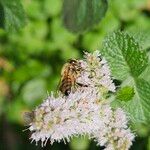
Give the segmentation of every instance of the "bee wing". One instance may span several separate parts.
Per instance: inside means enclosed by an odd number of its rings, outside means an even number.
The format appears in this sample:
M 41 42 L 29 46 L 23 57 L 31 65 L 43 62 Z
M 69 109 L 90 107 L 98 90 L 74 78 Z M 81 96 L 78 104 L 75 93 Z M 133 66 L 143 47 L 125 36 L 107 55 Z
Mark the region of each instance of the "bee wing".
M 60 91 L 60 88 L 62 83 L 63 77 L 64 79 L 65 71 L 66 71 L 68 67 L 68 63 L 64 64 L 61 70 L 61 76 L 58 84 L 57 87 L 56 91 Z
M 62 76 L 61 79 L 60 79 L 56 88 L 56 90 L 57 92 L 61 90 L 60 89 L 62 81 Z

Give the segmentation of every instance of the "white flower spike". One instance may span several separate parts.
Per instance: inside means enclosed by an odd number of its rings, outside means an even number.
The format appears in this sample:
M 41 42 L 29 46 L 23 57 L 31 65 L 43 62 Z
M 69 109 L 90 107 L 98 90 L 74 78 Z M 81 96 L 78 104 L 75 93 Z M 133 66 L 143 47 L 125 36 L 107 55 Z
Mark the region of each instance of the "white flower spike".
M 134 139 L 134 135 L 131 131 L 127 126 L 128 120 L 124 111 L 120 108 L 113 110 L 110 106 L 109 101 L 105 98 L 109 91 L 111 92 L 115 92 L 115 87 L 110 76 L 110 72 L 109 68 L 105 59 L 100 57 L 100 52 L 96 51 L 92 54 L 85 52 L 85 56 L 84 60 L 80 60 L 83 71 L 81 72 L 81 76 L 76 81 L 88 86 L 84 87 L 78 87 L 76 91 L 72 92 L 67 96 L 63 96 L 60 92 L 56 98 L 52 92 L 49 96 L 44 102 L 33 111 L 34 115 L 34 119 L 30 124 L 29 130 L 32 132 L 31 139 L 37 143 L 40 141 L 44 147 L 49 139 L 52 145 L 54 141 L 59 142 L 62 140 L 69 142 L 72 136 L 81 135 L 89 135 L 90 138 L 94 138 L 100 146 L 105 146 L 105 150 L 128 150 L 132 144 L 132 142 Z

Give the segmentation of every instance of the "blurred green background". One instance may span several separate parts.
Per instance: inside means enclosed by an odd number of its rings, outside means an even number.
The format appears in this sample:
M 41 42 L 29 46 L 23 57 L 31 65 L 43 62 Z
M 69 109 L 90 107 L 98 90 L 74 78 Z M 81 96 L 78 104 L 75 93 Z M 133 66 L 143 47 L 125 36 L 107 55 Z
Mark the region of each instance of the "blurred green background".
M 71 141 L 70 144 L 56 143 L 52 146 L 49 144 L 43 148 L 39 145 L 35 147 L 35 143 L 30 144 L 30 140 L 29 139 L 30 135 L 29 131 L 23 132 L 26 127 L 24 125 L 22 116 L 23 112 L 33 109 L 45 99 L 47 95 L 47 91 L 56 90 L 60 77 L 60 70 L 65 61 L 70 58 L 82 58 L 83 50 L 92 51 L 101 48 L 104 37 L 111 32 L 118 29 L 128 31 L 136 37 L 137 41 L 140 41 L 142 47 L 149 51 L 150 47 L 150 0 L 110 0 L 107 13 L 100 24 L 96 26 L 91 30 L 82 34 L 75 35 L 66 30 L 62 23 L 61 8 L 62 10 L 62 0 L 22 0 L 22 3 L 25 9 L 27 17 L 27 25 L 20 31 L 16 33 L 6 33 L 4 30 L 0 29 L 0 150 L 38 150 L 42 149 L 57 150 L 63 149 L 66 150 L 91 150 L 102 149 L 104 148 L 97 147 L 95 143 L 85 138 L 76 138 Z M 142 125 L 136 125 L 137 135 L 138 135 L 131 149 L 136 150 L 150 150 L 150 129 Z

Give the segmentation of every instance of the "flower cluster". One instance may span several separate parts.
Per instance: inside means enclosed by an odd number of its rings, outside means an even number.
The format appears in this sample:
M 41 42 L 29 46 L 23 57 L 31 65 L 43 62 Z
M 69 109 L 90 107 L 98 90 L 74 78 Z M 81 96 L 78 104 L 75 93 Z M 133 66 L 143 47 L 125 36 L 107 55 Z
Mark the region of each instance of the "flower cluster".
M 99 95 L 100 93 L 102 97 L 104 93 L 108 93 L 108 91 L 115 92 L 115 86 L 112 81 L 110 75 L 111 75 L 109 67 L 105 59 L 103 58 L 101 58 L 99 51 L 95 51 L 93 54 L 85 52 L 85 58 L 84 60 L 80 60 L 83 70 L 80 77 L 77 80 L 77 82 L 84 84 L 82 85 L 87 85 L 92 88 L 94 88 L 93 87 L 98 89 Z
M 36 131 L 32 134 L 31 138 L 37 142 L 41 139 L 42 143 L 48 139 L 50 139 L 51 143 L 55 141 L 65 140 L 69 141 L 70 137 L 73 135 L 77 135 L 91 133 L 91 131 L 96 130 L 98 129 L 101 123 L 101 121 L 99 118 L 99 109 L 100 109 L 95 100 L 97 94 L 90 88 L 86 88 L 86 93 L 83 89 L 78 90 L 74 93 L 70 93 L 68 97 L 63 97 L 60 95 L 56 98 L 52 95 L 47 98 L 34 112 L 35 118 L 30 127 L 30 131 Z
M 127 119 L 125 114 L 122 109 L 118 108 L 117 110 L 113 111 L 110 107 L 109 105 L 103 107 L 105 107 L 105 108 L 101 110 L 101 116 L 100 114 L 103 124 L 104 122 L 104 126 L 99 128 L 98 132 L 96 132 L 95 131 L 94 136 L 99 145 L 107 147 L 104 149 L 106 150 L 128 150 L 132 144 L 132 142 L 134 139 L 134 135 L 127 126 Z
M 111 109 L 109 102 L 104 98 L 104 94 L 110 92 L 108 91 L 115 92 L 115 87 L 110 76 L 110 71 L 108 66 L 105 60 L 101 58 L 99 53 L 96 50 L 93 54 L 85 53 L 85 60 L 80 60 L 83 71 L 82 70 L 81 75 L 77 80 L 77 82 L 87 85 L 88 86 L 78 87 L 75 92 L 71 92 L 68 96 L 63 96 L 60 92 L 56 97 L 52 92 L 50 95 L 44 102 L 33 111 L 34 115 L 32 122 L 30 124 L 29 130 L 32 132 L 31 139 L 37 143 L 41 141 L 43 147 L 50 139 L 51 144 L 56 141 L 59 142 L 62 140 L 65 142 L 69 142 L 72 136 L 81 135 L 87 135 L 97 141 L 100 146 L 105 146 L 105 150 L 128 150 L 131 145 L 134 138 L 134 134 L 130 130 L 127 125 L 128 121 L 125 114 L 123 110 L 119 108 L 115 110 Z

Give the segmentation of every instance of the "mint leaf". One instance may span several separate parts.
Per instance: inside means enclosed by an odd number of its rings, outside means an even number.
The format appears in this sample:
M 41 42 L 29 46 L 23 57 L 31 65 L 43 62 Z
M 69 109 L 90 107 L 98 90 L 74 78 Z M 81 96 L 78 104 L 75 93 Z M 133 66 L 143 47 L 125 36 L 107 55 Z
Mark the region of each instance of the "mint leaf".
M 126 86 L 126 87 L 121 88 L 117 93 L 116 99 L 123 101 L 128 101 L 132 99 L 134 95 L 134 89 L 131 87 L 130 86 Z
M 147 67 L 141 75 L 141 77 L 145 80 L 150 83 L 150 51 L 148 54 L 149 59 L 148 66 Z
M 1 20 L 0 27 L 5 29 L 7 31 L 15 31 L 19 29 L 25 25 L 25 14 L 22 6 L 19 0 L 0 0 L 0 16 Z
M 100 21 L 105 14 L 108 6 L 107 0 L 64 0 L 63 9 L 63 21 L 66 28 L 73 32 L 82 32 L 92 27 Z
M 130 118 L 131 121 L 135 123 L 149 123 L 150 121 L 150 89 L 150 83 L 142 79 L 137 79 L 135 85 L 135 94 L 132 100 L 128 101 L 124 102 L 126 101 L 114 100 L 112 103 L 112 107 L 116 108 L 117 107 L 122 107 L 127 113 Z
M 150 42 L 150 38 L 149 34 L 150 36 L 150 32 L 149 28 L 143 28 L 145 29 L 142 28 L 141 30 L 141 27 L 133 26 L 134 27 L 129 27 L 131 28 L 127 29 L 127 31 L 132 37 L 133 35 L 135 39 L 139 44 L 140 42 L 140 46 L 141 45 L 143 49 L 148 49 L 150 47 L 150 43 L 149 40 Z
M 130 117 L 133 122 L 139 122 L 146 123 L 150 122 L 150 110 L 149 112 L 150 108 L 150 84 L 144 80 L 143 79 L 140 79 L 136 80 L 136 88 L 135 92 L 136 94 L 133 100 L 131 101 L 130 101 L 124 105 L 124 109 L 128 112 Z
M 112 106 L 114 107 L 119 106 L 123 108 L 128 114 L 133 122 L 142 122 L 146 123 L 150 122 L 150 111 L 149 113 L 150 107 L 150 84 L 147 79 L 148 78 L 144 78 L 147 80 L 139 79 L 139 78 L 143 77 L 144 70 L 147 70 L 148 61 L 148 58 L 145 50 L 141 51 L 140 47 L 134 38 L 126 33 L 120 32 L 119 31 L 112 34 L 106 38 L 102 51 L 103 56 L 104 55 L 108 62 L 115 78 L 118 79 L 122 80 L 127 79 L 124 81 L 129 81 L 125 84 L 127 87 L 132 85 L 134 88 L 134 93 L 136 94 L 133 94 L 133 89 L 128 88 L 122 89 L 117 93 L 116 100 L 112 102 Z M 147 72 L 144 76 L 148 76 Z M 130 77 L 131 77 L 132 81 L 130 81 Z M 122 87 L 123 85 L 125 82 L 123 82 Z
M 137 95 L 139 99 L 142 106 L 143 112 L 146 119 L 150 122 L 150 83 L 149 83 L 146 81 L 142 79 L 138 79 L 137 81 L 136 79 L 136 89 Z
M 112 73 L 116 79 L 120 79 L 121 80 L 126 79 L 129 75 L 134 77 L 138 77 L 145 69 L 147 66 L 148 62 L 148 58 L 145 51 L 141 51 L 139 46 L 137 42 L 135 41 L 133 37 L 130 36 L 126 33 L 121 32 L 117 31 L 119 32 L 115 32 L 109 36 L 105 39 L 102 51 L 101 51 L 103 55 L 104 55 L 108 62 L 112 71 Z

